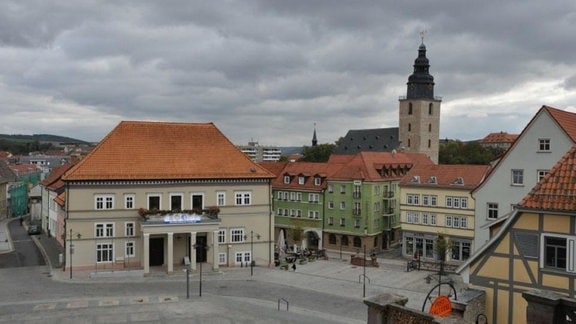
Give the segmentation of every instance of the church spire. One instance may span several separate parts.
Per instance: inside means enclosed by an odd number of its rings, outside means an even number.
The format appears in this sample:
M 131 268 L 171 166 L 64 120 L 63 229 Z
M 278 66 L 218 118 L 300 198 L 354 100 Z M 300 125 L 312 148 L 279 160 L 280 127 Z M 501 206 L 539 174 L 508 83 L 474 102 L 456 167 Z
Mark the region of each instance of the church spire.
M 426 56 L 426 47 L 424 43 L 424 38 L 425 32 L 420 32 L 421 40 L 421 44 L 418 50 L 418 56 L 415 60 L 413 74 L 409 77 L 407 85 L 407 99 L 434 99 L 434 80 L 433 76 L 429 74 L 429 68 L 430 66 L 428 58 Z
M 312 145 L 313 147 L 317 146 L 317 141 L 318 143 L 316 133 L 316 123 L 314 123 L 314 129 L 312 141 Z

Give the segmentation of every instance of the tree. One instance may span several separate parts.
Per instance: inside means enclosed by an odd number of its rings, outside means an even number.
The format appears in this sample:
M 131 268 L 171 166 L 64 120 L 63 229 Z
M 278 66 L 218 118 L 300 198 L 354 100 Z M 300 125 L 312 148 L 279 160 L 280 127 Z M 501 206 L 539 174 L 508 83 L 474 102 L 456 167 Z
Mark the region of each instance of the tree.
M 504 152 L 502 149 L 488 148 L 481 146 L 477 141 L 465 143 L 458 140 L 451 140 L 440 145 L 439 156 L 439 164 L 467 164 L 484 165 L 488 164 Z
M 321 144 L 319 145 L 310 147 L 308 146 L 304 146 L 302 155 L 303 155 L 300 161 L 309 162 L 327 162 L 330 156 L 334 151 L 336 147 L 335 144 Z

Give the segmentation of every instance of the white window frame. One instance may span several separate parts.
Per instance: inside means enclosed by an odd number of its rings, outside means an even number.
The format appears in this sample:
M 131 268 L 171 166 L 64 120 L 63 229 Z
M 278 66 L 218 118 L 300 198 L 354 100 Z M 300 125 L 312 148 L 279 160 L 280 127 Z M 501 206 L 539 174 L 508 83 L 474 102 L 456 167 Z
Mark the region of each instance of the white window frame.
M 341 210 L 346 209 L 346 203 L 345 201 L 341 201 L 340 204 L 340 208 Z
M 114 260 L 114 243 L 106 242 L 108 243 L 96 243 L 96 262 L 99 263 L 112 263 Z
M 329 201 L 328 204 L 328 208 L 330 209 L 334 209 L 334 201 Z
M 222 252 L 218 253 L 218 259 L 219 265 L 227 264 L 227 254 L 225 253 L 220 253 Z
M 540 182 L 546 175 L 549 171 L 550 170 L 537 170 L 537 182 Z
M 97 210 L 110 210 L 114 209 L 114 195 L 112 194 L 96 194 L 94 198 L 94 209 Z
M 124 194 L 124 208 L 127 209 L 134 209 L 135 207 L 135 194 Z
M 226 229 L 219 229 L 218 232 L 218 243 L 221 244 L 226 243 Z
M 328 225 L 334 225 L 334 218 L 335 217 L 332 216 L 328 217 Z
M 198 209 L 203 210 L 205 207 L 205 201 L 206 203 L 205 197 L 205 193 L 203 192 L 193 192 L 191 193 L 190 194 L 190 209 Z M 194 201 L 194 197 L 201 197 L 202 201 L 202 202 L 200 207 L 194 206 L 193 201 Z
M 231 229 L 230 230 L 230 243 L 244 243 L 245 241 L 245 232 L 244 228 L 233 228 Z
M 499 215 L 499 204 L 494 202 L 488 202 L 486 206 L 487 210 L 487 213 L 486 218 L 490 220 L 497 219 Z M 496 217 L 492 217 L 489 215 L 494 214 L 496 215 Z
M 340 218 L 340 226 L 345 226 L 346 224 L 346 219 L 344 218 Z
M 226 192 L 224 191 L 217 191 L 216 194 L 216 206 L 225 206 L 226 204 Z
M 95 223 L 94 226 L 94 237 L 97 238 L 101 238 L 114 237 L 114 231 L 115 233 L 114 227 L 114 223 Z
M 524 184 L 524 170 L 522 169 L 512 169 L 511 172 L 511 185 L 514 186 L 523 186 Z
M 340 192 L 341 194 L 345 194 L 346 192 L 346 186 L 344 185 L 340 185 Z
M 238 206 L 248 206 L 252 204 L 252 192 L 248 191 L 236 191 L 234 192 L 235 196 L 235 205 Z
M 125 236 L 127 237 L 131 237 L 135 236 L 135 222 L 125 222 Z
M 184 194 L 180 192 L 176 193 L 169 193 L 169 198 L 170 210 L 179 210 L 181 211 L 186 209 L 184 203 Z M 175 197 L 180 197 L 180 204 L 181 204 L 180 208 L 175 208 L 175 206 L 172 206 L 172 198 Z
M 540 268 L 552 269 L 562 271 L 562 270 L 571 273 L 576 273 L 576 237 L 572 236 L 557 234 L 546 233 L 542 233 L 540 239 L 540 251 L 539 262 Z M 546 239 L 548 237 L 564 239 L 566 240 L 566 268 L 563 270 L 562 268 L 547 266 L 545 262 L 546 254 Z
M 300 185 L 304 185 L 305 183 L 305 177 L 303 176 L 299 176 L 298 179 L 298 184 Z
M 290 182 L 290 176 L 286 175 L 283 177 L 283 183 L 285 184 L 289 184 Z
M 334 191 L 334 186 L 331 184 L 330 183 L 327 187 L 328 194 L 329 193 L 333 193 Z
M 136 254 L 135 253 L 136 246 L 134 241 L 129 241 L 125 242 L 125 257 L 127 258 L 131 257 L 135 257 Z
M 453 221 L 452 223 L 453 217 L 454 216 L 450 216 L 448 214 L 445 218 L 445 226 L 448 227 L 452 227 L 453 225 Z
M 314 185 L 316 186 L 320 186 L 322 181 L 320 180 L 323 180 L 319 177 L 315 177 L 314 180 Z
M 162 194 L 158 193 L 151 193 L 147 194 L 147 207 L 149 210 L 151 209 L 150 204 L 150 198 L 157 197 L 159 201 L 159 206 L 158 210 L 162 210 Z
M 407 194 L 406 198 L 407 204 L 408 205 L 419 205 L 419 201 L 420 195 L 418 194 Z
M 538 152 L 550 152 L 551 150 L 551 140 L 548 138 L 539 138 L 538 141 Z

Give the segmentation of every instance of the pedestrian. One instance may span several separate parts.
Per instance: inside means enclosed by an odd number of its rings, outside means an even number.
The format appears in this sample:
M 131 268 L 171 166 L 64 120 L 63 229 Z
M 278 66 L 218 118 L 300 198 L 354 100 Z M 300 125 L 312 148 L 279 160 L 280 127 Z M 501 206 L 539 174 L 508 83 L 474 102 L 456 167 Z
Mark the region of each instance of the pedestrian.
M 19 221 L 20 222 L 20 226 L 22 226 L 23 222 L 23 220 L 22 216 L 20 216 Z
M 295 273 L 296 270 L 296 265 L 297 264 L 293 263 L 292 268 Z

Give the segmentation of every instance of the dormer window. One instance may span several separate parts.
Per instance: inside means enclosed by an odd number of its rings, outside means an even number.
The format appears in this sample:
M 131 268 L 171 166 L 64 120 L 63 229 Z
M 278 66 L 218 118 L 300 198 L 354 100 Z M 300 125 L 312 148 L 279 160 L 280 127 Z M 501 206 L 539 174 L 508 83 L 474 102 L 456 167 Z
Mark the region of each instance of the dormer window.
M 298 179 L 298 184 L 300 185 L 304 185 L 305 181 L 305 177 L 303 176 L 299 176 Z
M 462 177 L 458 177 L 454 180 L 453 184 L 460 185 L 464 185 L 464 179 Z
M 285 175 L 284 178 L 284 184 L 289 184 L 290 182 L 290 177 L 289 175 Z
M 319 177 L 315 177 L 314 180 L 314 185 L 316 186 L 320 186 L 322 181 L 320 180 L 323 180 Z
M 420 183 L 420 176 L 416 175 L 417 176 L 413 176 L 410 181 L 412 183 Z
M 428 183 L 431 184 L 437 184 L 437 178 L 435 176 L 431 176 L 428 180 Z

